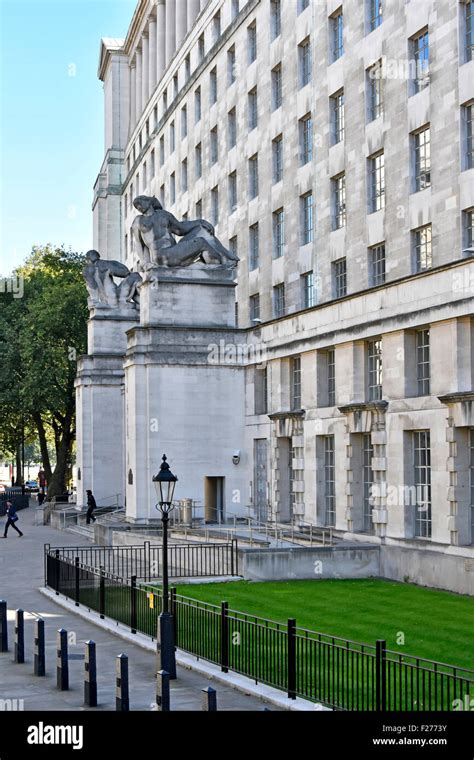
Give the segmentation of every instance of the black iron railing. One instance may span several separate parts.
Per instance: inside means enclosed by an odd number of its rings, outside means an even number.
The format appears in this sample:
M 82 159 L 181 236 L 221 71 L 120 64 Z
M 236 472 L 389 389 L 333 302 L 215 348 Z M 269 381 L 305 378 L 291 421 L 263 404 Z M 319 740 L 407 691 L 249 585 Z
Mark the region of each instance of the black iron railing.
M 45 547 L 45 553 L 53 553 L 66 561 L 74 561 L 78 558 L 80 565 L 105 571 L 126 580 L 133 576 L 142 581 L 150 581 L 161 578 L 163 564 L 162 559 L 162 546 L 146 541 L 142 544 L 123 547 L 112 546 Z M 238 547 L 236 539 L 229 542 L 210 544 L 168 544 L 168 562 L 170 576 L 176 578 L 232 576 L 238 575 Z
M 284 624 L 229 609 L 227 601 L 218 606 L 178 595 L 171 589 L 170 605 L 174 618 L 176 647 L 219 665 L 224 672 L 231 670 L 286 692 L 289 698 L 302 697 L 337 709 L 377 711 L 433 711 L 459 709 L 458 704 L 469 704 L 474 697 L 474 671 L 389 650 L 385 641 L 377 641 L 375 645 L 364 644 L 296 627 L 296 620 L 290 619 Z M 77 556 L 61 557 L 59 550 L 45 548 L 46 585 L 57 592 L 107 617 L 154 638 L 162 602 L 161 589 L 145 584 L 137 584 L 137 577 L 121 578 L 105 570 L 84 565 Z
M 22 487 L 14 487 L 12 488 L 6 488 L 5 491 L 0 494 L 0 516 L 4 516 L 6 513 L 6 502 L 11 501 L 17 511 L 27 508 L 29 505 L 29 495 L 25 493 L 22 493 Z

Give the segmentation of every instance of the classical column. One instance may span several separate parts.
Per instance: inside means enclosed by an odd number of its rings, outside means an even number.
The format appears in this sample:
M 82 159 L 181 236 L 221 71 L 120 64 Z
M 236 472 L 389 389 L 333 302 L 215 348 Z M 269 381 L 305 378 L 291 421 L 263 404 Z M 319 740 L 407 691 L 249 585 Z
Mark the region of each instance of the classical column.
M 130 133 L 132 132 L 134 127 L 136 123 L 136 61 L 135 59 L 130 62 Z
M 187 31 L 189 31 L 192 27 L 196 18 L 200 11 L 200 0 L 187 0 Z
M 145 33 L 143 33 L 142 40 L 142 108 L 145 109 L 147 102 L 148 104 L 149 92 L 148 88 L 149 84 L 149 44 L 148 35 Z
M 141 116 L 143 110 L 142 95 L 142 54 L 141 50 L 137 50 L 136 53 L 136 116 L 136 122 L 138 122 Z
M 187 28 L 187 0 L 180 0 L 176 7 L 176 48 L 178 48 L 184 38 L 186 34 Z
M 159 82 L 164 72 L 166 63 L 166 23 L 165 0 L 158 0 L 157 7 L 157 82 Z
M 166 19 L 165 44 L 166 52 L 165 56 L 166 60 L 166 66 L 168 65 L 172 58 L 176 49 L 176 6 L 174 1 L 170 0 L 166 0 L 165 10 L 166 8 Z
M 157 52 L 156 48 L 157 32 L 156 19 L 152 18 L 149 23 L 148 31 L 149 35 L 149 67 L 148 71 L 149 87 L 148 93 L 150 97 L 156 87 L 157 79 L 156 77 L 157 73 Z

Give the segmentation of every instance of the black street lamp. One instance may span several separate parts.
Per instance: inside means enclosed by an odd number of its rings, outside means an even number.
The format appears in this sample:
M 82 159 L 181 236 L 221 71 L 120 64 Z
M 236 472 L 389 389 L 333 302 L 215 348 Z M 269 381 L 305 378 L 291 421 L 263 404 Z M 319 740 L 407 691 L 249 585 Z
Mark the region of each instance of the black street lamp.
M 166 670 L 172 679 L 176 679 L 176 667 L 174 641 L 173 616 L 169 611 L 169 598 L 168 587 L 169 583 L 168 572 L 168 530 L 169 514 L 173 508 L 173 498 L 175 486 L 178 479 L 171 471 L 165 454 L 163 455 L 159 473 L 153 479 L 158 501 L 156 508 L 162 512 L 163 538 L 163 575 L 162 588 L 163 600 L 162 611 L 158 619 L 157 641 L 158 647 L 158 670 Z

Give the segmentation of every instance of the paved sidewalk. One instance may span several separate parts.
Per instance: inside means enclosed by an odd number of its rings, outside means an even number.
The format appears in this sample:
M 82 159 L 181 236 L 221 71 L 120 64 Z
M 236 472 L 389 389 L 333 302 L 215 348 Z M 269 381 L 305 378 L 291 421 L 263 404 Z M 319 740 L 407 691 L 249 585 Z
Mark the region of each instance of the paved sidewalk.
M 0 654 L 0 700 L 23 700 L 24 710 L 89 710 L 83 704 L 84 642 L 92 638 L 97 644 L 98 694 L 99 710 L 115 710 L 115 657 L 123 651 L 129 656 L 130 709 L 134 710 L 151 710 L 155 699 L 155 656 L 135 644 L 129 643 L 60 606 L 40 593 L 39 587 L 44 585 L 43 546 L 47 542 L 54 546 L 78 546 L 77 536 L 34 524 L 34 506 L 19 512 L 18 526 L 24 533 L 23 539 L 10 529 L 7 541 L 0 538 L 0 598 L 7 600 L 9 625 L 9 653 Z M 217 691 L 218 709 L 233 711 L 262 711 L 266 704 L 259 699 L 217 682 L 213 683 L 203 675 L 178 666 L 178 678 L 171 686 L 171 706 L 173 710 L 200 710 L 201 690 L 212 684 Z M 70 692 L 56 691 L 55 659 L 56 655 L 56 630 L 64 627 L 72 639 L 69 649 Z M 39 616 L 45 620 L 46 642 L 46 678 L 33 677 L 33 649 L 34 619 Z M 25 610 L 25 664 L 13 664 L 14 615 L 17 608 Z M 0 529 L 3 536 L 4 519 L 0 518 Z

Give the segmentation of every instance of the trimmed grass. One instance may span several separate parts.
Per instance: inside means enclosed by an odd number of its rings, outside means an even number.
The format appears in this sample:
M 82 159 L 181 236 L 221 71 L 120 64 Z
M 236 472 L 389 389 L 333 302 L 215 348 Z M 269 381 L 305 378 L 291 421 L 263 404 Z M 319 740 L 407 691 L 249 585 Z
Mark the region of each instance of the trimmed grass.
M 389 649 L 474 670 L 474 602 L 471 597 L 395 582 L 370 580 L 303 580 L 299 581 L 215 583 L 177 586 L 177 594 L 215 604 L 225 600 L 231 609 L 282 622 L 293 616 L 299 627 L 373 645 L 376 639 L 385 639 Z M 404 634 L 404 645 L 399 644 L 400 634 Z

